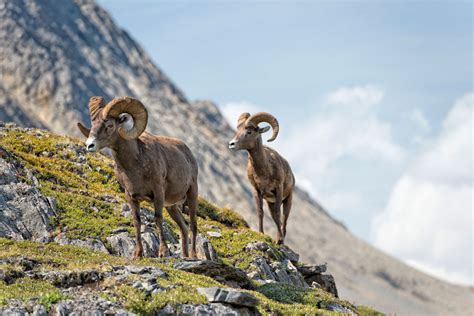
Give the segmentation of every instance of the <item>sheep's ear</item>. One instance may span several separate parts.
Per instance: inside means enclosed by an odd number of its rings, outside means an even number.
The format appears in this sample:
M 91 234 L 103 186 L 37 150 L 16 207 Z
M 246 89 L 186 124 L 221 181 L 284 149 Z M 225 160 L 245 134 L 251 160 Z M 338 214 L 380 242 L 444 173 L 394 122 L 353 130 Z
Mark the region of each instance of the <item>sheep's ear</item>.
M 82 134 L 86 137 L 88 137 L 90 132 L 90 129 L 86 127 L 82 124 L 79 122 L 78 121 L 77 125 Z
M 258 132 L 261 134 L 265 133 L 266 132 L 270 129 L 270 126 L 265 126 L 267 127 L 259 128 Z
M 134 126 L 134 120 L 132 116 L 128 113 L 121 113 L 118 118 L 118 120 L 120 127 L 125 129 L 126 131 L 130 131 Z

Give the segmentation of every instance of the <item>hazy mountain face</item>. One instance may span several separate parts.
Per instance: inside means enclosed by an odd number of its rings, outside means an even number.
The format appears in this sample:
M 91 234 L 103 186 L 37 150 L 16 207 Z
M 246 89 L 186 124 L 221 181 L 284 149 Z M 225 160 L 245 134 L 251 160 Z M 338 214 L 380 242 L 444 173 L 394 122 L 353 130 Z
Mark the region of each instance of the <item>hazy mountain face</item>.
M 215 104 L 209 101 L 189 102 L 184 95 L 156 65 L 129 35 L 117 26 L 110 16 L 94 2 L 85 0 L 65 1 L 44 0 L 40 1 L 0 0 L 0 120 L 16 122 L 21 125 L 43 127 L 61 133 L 78 136 L 77 120 L 90 125 L 87 103 L 90 96 L 101 95 L 108 100 L 116 96 L 129 95 L 143 100 L 149 111 L 148 132 L 170 135 L 182 139 L 191 147 L 199 162 L 199 175 L 200 195 L 222 206 L 228 205 L 239 211 L 255 229 L 256 221 L 250 188 L 246 176 L 246 153 L 232 154 L 226 147 L 234 131 L 225 121 Z M 474 297 L 470 290 L 448 284 L 427 276 L 378 251 L 355 237 L 329 215 L 305 193 L 298 189 L 288 225 L 287 243 L 302 255 L 303 259 L 312 263 L 328 262 L 329 270 L 334 274 L 342 297 L 373 306 L 384 311 L 406 314 L 465 314 Z M 273 224 L 267 211 L 265 224 L 268 232 L 273 235 Z

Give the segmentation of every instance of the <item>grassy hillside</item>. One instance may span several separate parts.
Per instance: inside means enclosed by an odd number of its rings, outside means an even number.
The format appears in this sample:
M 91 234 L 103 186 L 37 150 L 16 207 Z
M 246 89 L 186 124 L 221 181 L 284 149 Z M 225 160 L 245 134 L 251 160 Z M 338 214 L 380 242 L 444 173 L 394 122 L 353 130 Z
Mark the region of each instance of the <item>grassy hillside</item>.
M 123 193 L 113 174 L 113 161 L 101 154 L 88 154 L 79 140 L 55 135 L 42 130 L 32 129 L 22 129 L 9 125 L 0 128 L 0 144 L 11 156 L 2 158 L 15 160 L 23 165 L 22 173 L 17 176 L 27 183 L 35 182 L 43 195 L 54 197 L 59 211 L 57 216 L 50 219 L 54 224 L 53 236 L 61 233 L 72 239 L 98 238 L 108 247 L 107 239 L 117 228 L 126 228 L 130 234 L 134 234 L 130 218 L 124 216 L 122 210 L 124 199 Z M 103 297 L 111 301 L 118 302 L 131 311 L 144 315 L 163 308 L 169 301 L 173 304 L 186 303 L 206 303 L 206 298 L 197 292 L 197 287 L 227 287 L 207 276 L 180 271 L 172 267 L 177 258 L 146 258 L 134 261 L 130 259 L 106 254 L 75 246 L 61 246 L 55 243 L 42 244 L 30 241 L 16 241 L 0 238 L 0 267 L 3 274 L 13 274 L 21 269 L 16 262 L 5 259 L 21 257 L 36 262 L 35 271 L 76 271 L 95 270 L 105 272 L 116 266 L 130 265 L 158 267 L 167 275 L 156 280 L 165 290 L 151 295 L 130 285 L 130 282 L 119 281 L 113 277 L 102 279 Z M 242 251 L 249 242 L 262 241 L 270 245 L 274 257 L 282 256 L 279 246 L 274 243 L 270 237 L 251 230 L 241 216 L 231 210 L 217 207 L 200 198 L 198 224 L 199 232 L 205 234 L 218 228 L 222 236 L 210 240 L 222 262 L 250 272 L 252 257 L 269 255 L 258 250 Z M 332 303 L 337 303 L 355 312 L 366 315 L 376 313 L 368 308 L 355 306 L 320 289 L 306 289 L 278 283 L 262 284 L 253 281 L 254 290 L 248 291 L 259 299 L 258 311 L 263 314 L 335 314 L 324 309 Z M 50 282 L 37 280 L 24 276 L 10 284 L 0 281 L 0 306 L 8 304 L 12 298 L 26 301 L 32 299 L 48 307 L 68 296 Z M 178 228 L 165 211 L 164 215 L 168 227 L 174 235 L 179 236 Z M 142 207 L 152 210 L 151 205 L 142 202 Z

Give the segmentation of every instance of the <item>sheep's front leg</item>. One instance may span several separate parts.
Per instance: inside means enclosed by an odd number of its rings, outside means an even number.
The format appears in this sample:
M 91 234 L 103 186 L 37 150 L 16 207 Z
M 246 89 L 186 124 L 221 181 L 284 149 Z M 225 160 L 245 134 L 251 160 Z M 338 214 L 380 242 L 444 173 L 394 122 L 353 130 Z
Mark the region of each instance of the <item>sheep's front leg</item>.
M 253 193 L 256 205 L 257 212 L 259 223 L 259 231 L 260 233 L 264 233 L 263 224 L 264 213 L 263 208 L 263 200 L 262 196 L 258 190 L 254 188 Z
M 136 232 L 135 241 L 135 247 L 133 255 L 133 259 L 137 259 L 142 257 L 143 255 L 143 247 L 141 237 L 141 226 L 140 209 L 140 205 L 138 201 L 132 198 L 127 195 L 127 199 L 132 211 L 133 223 Z
M 160 245 L 159 248 L 158 257 L 163 257 L 169 255 L 169 251 L 166 243 L 164 235 L 163 220 L 163 206 L 164 204 L 163 197 L 157 196 L 155 195 L 154 201 L 155 215 L 155 222 L 158 232 Z
M 281 192 L 277 191 L 275 195 L 275 201 L 274 203 L 270 202 L 267 201 L 268 206 L 272 217 L 274 221 L 277 228 L 277 233 L 276 240 L 278 244 L 283 244 L 284 240 L 284 236 L 282 231 L 281 220 L 281 207 L 282 203 Z

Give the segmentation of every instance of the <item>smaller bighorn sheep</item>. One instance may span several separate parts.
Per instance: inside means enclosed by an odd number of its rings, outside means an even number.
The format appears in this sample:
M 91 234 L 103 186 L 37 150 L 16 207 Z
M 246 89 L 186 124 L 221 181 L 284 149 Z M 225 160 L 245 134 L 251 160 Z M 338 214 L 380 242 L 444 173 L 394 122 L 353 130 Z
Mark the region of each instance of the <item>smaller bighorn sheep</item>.
M 185 203 L 189 208 L 190 226 L 192 233 L 190 257 L 196 258 L 196 237 L 197 231 L 196 216 L 198 192 L 198 165 L 190 149 L 181 141 L 171 137 L 157 136 L 145 132 L 148 118 L 147 110 L 141 102 L 129 97 L 115 98 L 105 106 L 103 97 L 92 97 L 89 102 L 89 107 L 92 126 L 90 130 L 78 122 L 79 130 L 87 137 L 86 146 L 88 151 L 94 152 L 106 147 L 112 150 L 115 161 L 115 174 L 119 182 L 125 190 L 125 197 L 131 207 L 136 235 L 135 239 L 136 243 L 133 256 L 137 258 L 143 255 L 141 235 L 140 202 L 144 200 L 148 200 L 154 203 L 155 215 L 155 223 L 158 231 L 160 244 L 158 256 L 163 257 L 169 252 L 164 238 L 162 208 L 166 207 L 169 214 L 178 225 L 181 233 L 182 255 L 188 258 L 188 234 L 185 220 L 178 207 Z
M 265 199 L 272 217 L 277 227 L 277 235 L 276 239 L 279 244 L 283 244 L 286 233 L 286 227 L 291 208 L 293 191 L 295 184 L 294 176 L 288 162 L 274 150 L 266 146 L 262 145 L 262 139 L 261 135 L 269 130 L 269 126 L 261 128 L 257 125 L 262 122 L 266 122 L 270 124 L 273 130 L 273 135 L 267 142 L 275 140 L 279 131 L 279 125 L 277 119 L 269 113 L 260 112 L 252 115 L 245 113 L 241 114 L 238 120 L 236 136 L 229 143 L 229 149 L 233 151 L 242 150 L 247 150 L 249 154 L 247 169 L 248 178 L 253 188 L 254 197 L 257 207 L 257 212 L 259 220 L 259 231 L 263 233 L 263 217 L 264 215 L 262 201 Z M 283 216 L 281 220 L 281 206 L 283 203 Z

